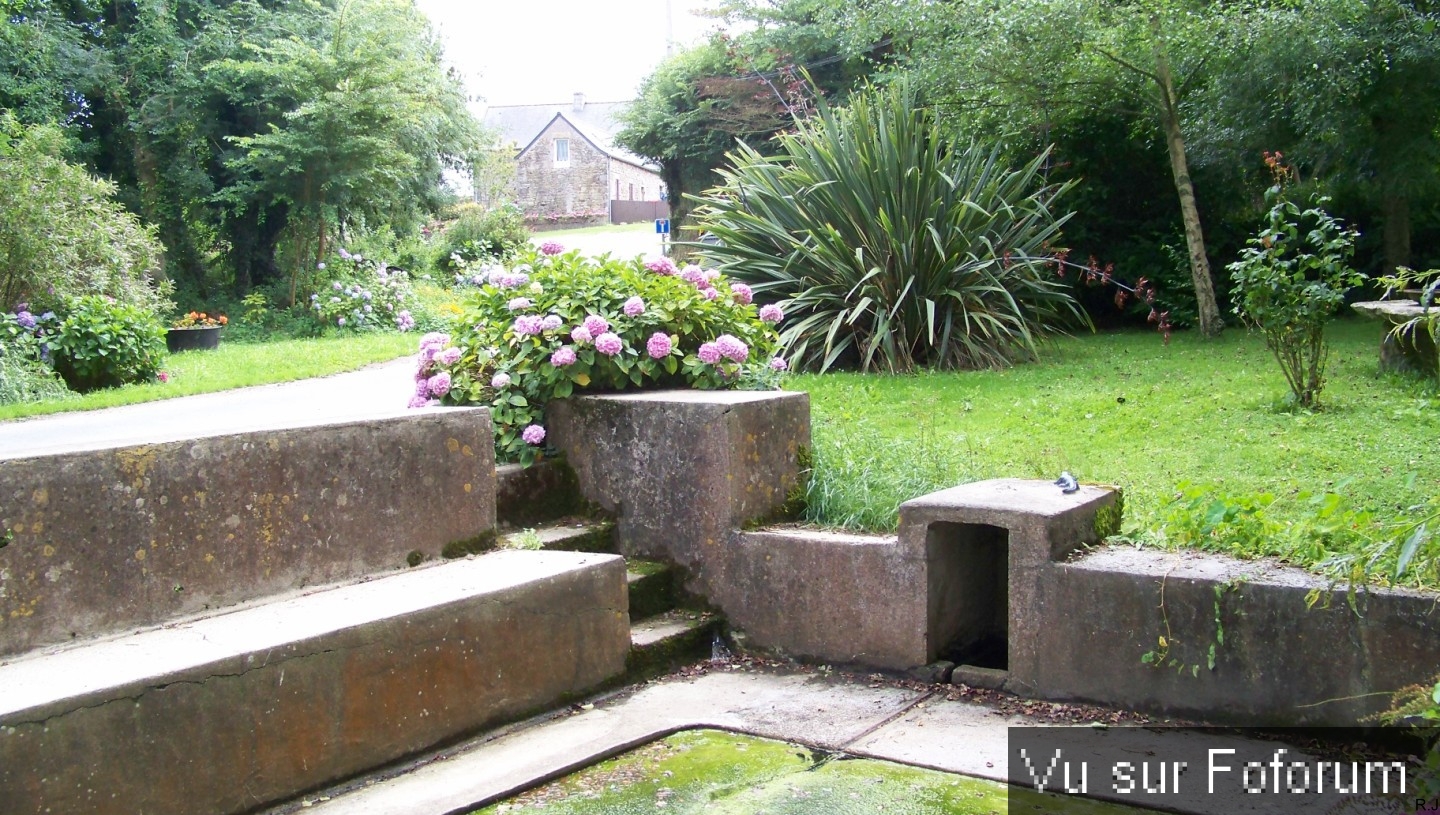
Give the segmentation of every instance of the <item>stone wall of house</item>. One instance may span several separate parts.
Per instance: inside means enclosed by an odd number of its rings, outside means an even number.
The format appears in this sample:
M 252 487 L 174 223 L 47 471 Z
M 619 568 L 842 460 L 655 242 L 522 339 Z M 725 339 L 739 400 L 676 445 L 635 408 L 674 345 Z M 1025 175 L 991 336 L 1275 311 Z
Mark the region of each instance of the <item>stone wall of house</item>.
M 603 223 L 608 213 L 609 157 L 562 119 L 557 119 L 546 128 L 529 148 L 517 158 L 515 184 L 516 199 L 530 219 L 540 225 L 562 221 L 566 224 Z M 555 143 L 557 139 L 567 139 L 569 143 L 569 164 L 557 164 Z
M 659 201 L 662 183 L 659 174 L 616 159 L 611 165 L 611 198 L 620 201 Z

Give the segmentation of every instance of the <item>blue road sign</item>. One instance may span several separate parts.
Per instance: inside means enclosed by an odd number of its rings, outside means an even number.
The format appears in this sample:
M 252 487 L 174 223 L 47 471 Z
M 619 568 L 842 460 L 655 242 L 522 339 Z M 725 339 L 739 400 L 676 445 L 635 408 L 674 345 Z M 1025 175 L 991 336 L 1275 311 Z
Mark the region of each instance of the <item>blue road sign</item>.
M 670 230 L 670 224 L 669 219 L 655 219 L 655 230 L 656 234 L 669 234 Z

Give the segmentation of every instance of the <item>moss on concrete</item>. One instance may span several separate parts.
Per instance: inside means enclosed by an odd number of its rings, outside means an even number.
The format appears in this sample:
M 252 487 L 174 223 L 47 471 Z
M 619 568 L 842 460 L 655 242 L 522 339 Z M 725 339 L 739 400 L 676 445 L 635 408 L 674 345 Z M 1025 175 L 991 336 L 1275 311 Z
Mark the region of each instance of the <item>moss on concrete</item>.
M 518 809 L 538 815 L 640 815 L 661 811 L 683 815 L 702 812 L 717 815 L 749 815 L 760 812 L 776 815 L 988 815 L 1006 812 L 1009 792 L 1005 784 L 887 762 L 844 757 L 794 744 L 713 730 L 681 732 L 479 811 L 485 815 L 496 815 Z M 1014 803 L 1036 812 L 1062 811 L 1089 815 L 1141 812 L 1135 809 L 1070 798 L 1060 799 L 1021 792 Z
M 1113 488 L 1115 499 L 1112 504 L 1100 507 L 1096 514 L 1094 525 L 1094 530 L 1099 542 L 1120 532 L 1123 519 L 1123 509 L 1124 499 L 1123 492 L 1118 486 Z
M 481 554 L 495 548 L 498 538 L 495 530 L 491 529 L 473 537 L 449 543 L 442 548 L 441 555 L 447 559 L 454 559 L 474 554 Z

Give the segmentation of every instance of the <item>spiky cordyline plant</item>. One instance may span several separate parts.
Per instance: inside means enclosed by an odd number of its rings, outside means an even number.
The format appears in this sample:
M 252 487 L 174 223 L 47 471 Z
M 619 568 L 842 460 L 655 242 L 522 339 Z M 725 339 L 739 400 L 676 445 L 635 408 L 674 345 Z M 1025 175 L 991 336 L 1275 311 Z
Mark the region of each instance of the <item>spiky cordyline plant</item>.
M 697 198 L 701 227 L 719 241 L 703 251 L 728 276 L 752 284 L 766 299 L 784 301 L 788 318 L 782 337 L 791 364 L 822 372 L 841 360 L 865 370 L 909 371 L 919 367 L 958 368 L 996 367 L 1033 356 L 1042 335 L 1087 320 L 1050 262 L 1051 248 L 1069 214 L 1057 216 L 1051 207 L 1068 186 L 1045 184 L 1040 175 L 1044 154 L 1017 170 L 1001 165 L 999 148 L 957 144 L 942 135 L 931 112 L 916 105 L 913 93 L 904 84 L 855 94 L 848 109 L 821 105 L 815 118 L 797 123 L 795 132 L 779 138 L 777 155 L 767 157 L 744 143 L 729 155 L 733 166 L 721 171 L 722 184 Z

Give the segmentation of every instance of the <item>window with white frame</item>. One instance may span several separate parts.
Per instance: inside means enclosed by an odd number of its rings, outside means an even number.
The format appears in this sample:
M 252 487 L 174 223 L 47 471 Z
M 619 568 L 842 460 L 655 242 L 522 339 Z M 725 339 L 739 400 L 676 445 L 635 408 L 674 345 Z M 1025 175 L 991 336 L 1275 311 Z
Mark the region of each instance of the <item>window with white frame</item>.
M 568 166 L 570 161 L 569 138 L 558 138 L 554 140 L 554 162 L 556 166 Z

